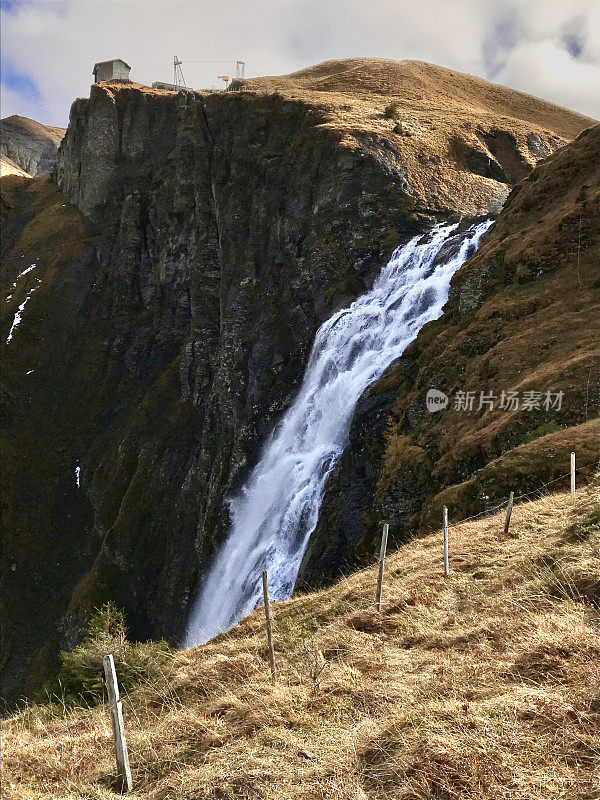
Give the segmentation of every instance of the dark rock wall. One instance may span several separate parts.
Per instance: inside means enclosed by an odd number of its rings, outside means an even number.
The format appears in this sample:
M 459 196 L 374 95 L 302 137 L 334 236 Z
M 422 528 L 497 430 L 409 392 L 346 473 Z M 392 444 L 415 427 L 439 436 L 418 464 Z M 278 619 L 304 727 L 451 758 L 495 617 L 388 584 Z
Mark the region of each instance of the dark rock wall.
M 156 96 L 137 90 L 93 87 L 91 99 L 75 103 L 56 173 L 58 184 L 101 232 L 94 254 L 97 272 L 104 284 L 113 328 L 106 345 L 131 379 L 149 386 L 169 370 L 180 400 L 196 421 L 191 440 L 171 444 L 171 458 L 164 453 L 159 422 L 155 447 L 129 430 L 112 447 L 90 459 L 83 473 L 106 536 L 104 548 L 77 596 L 84 606 L 110 573 L 110 593 L 127 608 L 133 635 L 176 637 L 181 633 L 191 589 L 228 524 L 223 498 L 238 485 L 264 437 L 285 406 L 299 380 L 315 330 L 336 304 L 364 291 L 396 243 L 432 220 L 409 207 L 405 177 L 376 153 L 338 148 L 335 133 L 319 129 L 319 111 L 278 97 L 171 95 Z M 142 536 L 137 496 L 128 497 L 132 484 L 152 485 L 152 474 L 157 486 Z M 148 527 L 161 542 L 148 565 Z M 117 555 L 125 539 L 130 550 L 125 567 Z M 116 513 L 105 513 L 107 494 Z

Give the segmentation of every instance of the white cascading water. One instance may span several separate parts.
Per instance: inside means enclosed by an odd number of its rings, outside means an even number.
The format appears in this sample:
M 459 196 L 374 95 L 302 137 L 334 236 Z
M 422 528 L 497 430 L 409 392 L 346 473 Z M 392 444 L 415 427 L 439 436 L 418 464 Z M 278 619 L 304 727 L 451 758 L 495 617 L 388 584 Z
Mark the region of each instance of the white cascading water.
M 237 497 L 229 500 L 231 528 L 203 583 L 189 622 L 185 647 L 204 642 L 227 629 L 254 610 L 262 599 L 261 570 L 268 570 L 271 600 L 290 598 L 308 541 L 317 523 L 325 484 L 347 443 L 351 419 L 360 396 L 412 342 L 424 324 L 439 317 L 447 299 L 451 277 L 474 250 L 492 221 L 486 221 L 465 231 L 449 258 L 434 266 L 436 257 L 457 226 L 436 226 L 426 238 L 418 236 L 396 251 L 370 290 L 349 307 L 334 314 L 318 330 L 299 393 L 266 442 L 260 458 Z

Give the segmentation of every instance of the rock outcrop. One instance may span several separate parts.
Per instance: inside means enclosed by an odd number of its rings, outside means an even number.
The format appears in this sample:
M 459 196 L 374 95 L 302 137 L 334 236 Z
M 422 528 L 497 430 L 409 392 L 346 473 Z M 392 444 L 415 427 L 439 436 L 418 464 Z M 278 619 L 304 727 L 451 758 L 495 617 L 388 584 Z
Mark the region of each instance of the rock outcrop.
M 0 120 L 0 151 L 29 175 L 36 176 L 50 173 L 57 161 L 58 148 L 65 134 L 65 128 L 47 126 L 28 118 L 14 115 Z
M 103 84 L 92 87 L 90 99 L 75 101 L 51 184 L 47 179 L 4 183 L 3 208 L 8 208 L 3 267 L 7 285 L 17 284 L 2 308 L 3 331 L 7 330 L 33 276 L 40 282 L 4 355 L 3 436 L 8 451 L 5 527 L 3 680 L 7 697 L 35 688 L 52 669 L 57 650 L 76 643 L 88 610 L 110 598 L 125 610 L 132 637 L 180 640 L 196 585 L 227 528 L 226 497 L 240 485 L 260 446 L 297 388 L 316 327 L 334 311 L 364 291 L 397 245 L 442 218 L 497 212 L 515 180 L 532 168 L 539 154 L 559 148 L 586 124 L 580 116 L 556 109 L 539 125 L 513 107 L 504 114 L 476 104 L 481 82 L 473 82 L 472 101 L 445 110 L 417 92 L 396 102 L 393 86 L 384 93 L 352 87 L 333 90 L 251 88 L 225 94 L 175 93 L 134 85 Z M 396 133 L 398 107 L 403 115 L 402 133 Z M 17 278 L 33 262 L 37 270 Z M 457 75 L 441 69 L 445 82 Z M 319 561 L 327 573 L 330 556 Z M 463 92 L 470 79 L 459 75 Z

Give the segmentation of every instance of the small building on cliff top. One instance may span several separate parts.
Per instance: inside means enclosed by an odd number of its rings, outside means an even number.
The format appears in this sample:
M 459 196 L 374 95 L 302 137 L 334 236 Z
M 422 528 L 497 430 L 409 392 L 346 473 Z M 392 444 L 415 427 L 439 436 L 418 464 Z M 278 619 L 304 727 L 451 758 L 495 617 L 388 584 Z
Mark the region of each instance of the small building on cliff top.
M 129 76 L 131 68 L 128 64 L 121 59 L 108 60 L 110 61 L 98 62 L 93 67 L 94 83 L 105 81 L 116 80 L 129 81 Z

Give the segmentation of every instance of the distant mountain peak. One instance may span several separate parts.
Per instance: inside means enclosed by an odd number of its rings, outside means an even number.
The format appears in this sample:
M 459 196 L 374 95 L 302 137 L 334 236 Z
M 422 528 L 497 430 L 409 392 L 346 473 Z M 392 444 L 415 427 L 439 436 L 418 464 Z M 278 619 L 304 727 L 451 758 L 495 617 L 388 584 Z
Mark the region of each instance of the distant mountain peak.
M 49 173 L 56 162 L 58 149 L 66 129 L 44 125 L 32 119 L 15 115 L 0 120 L 0 148 L 2 152 L 16 167 L 33 176 Z

